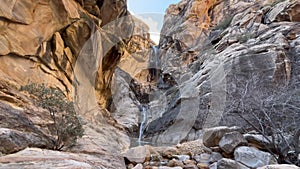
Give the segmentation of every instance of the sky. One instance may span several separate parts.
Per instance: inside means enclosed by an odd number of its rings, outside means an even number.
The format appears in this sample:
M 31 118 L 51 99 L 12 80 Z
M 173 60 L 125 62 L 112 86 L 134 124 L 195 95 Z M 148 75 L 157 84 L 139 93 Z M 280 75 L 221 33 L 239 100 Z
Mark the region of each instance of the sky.
M 166 10 L 170 4 L 175 4 L 179 2 L 181 0 L 131 0 L 127 0 L 127 2 L 128 8 L 131 13 L 132 14 L 145 22 L 150 28 L 150 36 L 152 40 L 158 44 L 159 40 L 159 35 L 163 22 L 163 18 Z
M 180 1 L 178 0 L 127 0 L 127 2 L 129 10 L 133 12 L 138 14 L 141 13 L 164 13 L 167 8 L 170 4 L 178 3 Z

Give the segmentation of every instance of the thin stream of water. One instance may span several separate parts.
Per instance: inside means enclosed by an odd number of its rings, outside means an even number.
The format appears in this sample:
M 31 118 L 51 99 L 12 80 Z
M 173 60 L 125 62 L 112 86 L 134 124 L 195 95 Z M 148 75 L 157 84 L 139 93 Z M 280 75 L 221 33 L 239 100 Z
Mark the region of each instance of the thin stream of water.
M 141 124 L 139 130 L 139 136 L 138 140 L 139 144 L 141 144 L 143 135 L 144 127 L 147 120 L 147 113 L 148 111 L 146 107 L 144 106 L 142 106 L 141 116 L 142 118 Z

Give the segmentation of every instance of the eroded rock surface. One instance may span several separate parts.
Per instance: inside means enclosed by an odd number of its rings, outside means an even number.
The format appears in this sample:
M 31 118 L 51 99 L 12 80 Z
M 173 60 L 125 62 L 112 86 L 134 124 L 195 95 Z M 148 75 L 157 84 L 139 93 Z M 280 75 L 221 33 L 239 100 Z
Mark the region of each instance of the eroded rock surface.
M 43 164 L 51 168 L 63 167 L 72 168 L 124 168 L 124 158 L 119 154 L 129 148 L 130 140 L 124 129 L 124 124 L 119 125 L 106 108 L 110 106 L 112 96 L 111 87 L 112 77 L 119 62 L 140 51 L 147 50 L 151 46 L 147 26 L 139 20 L 131 16 L 127 10 L 126 1 L 119 0 L 113 1 L 106 0 L 102 1 L 90 0 L 86 1 L 64 0 L 60 1 L 54 0 L 24 1 L 2 1 L 0 9 L 0 106 L 0 138 L 1 142 L 0 149 L 2 155 L 0 159 L 2 168 L 40 168 Z M 49 87 L 60 89 L 68 99 L 74 101 L 77 112 L 84 130 L 83 137 L 77 140 L 76 144 L 70 148 L 66 146 L 62 150 L 70 153 L 47 150 L 44 149 L 54 149 L 55 135 L 52 130 L 55 123 L 50 112 L 38 106 L 34 100 L 34 96 L 21 90 L 21 87 L 30 84 L 43 84 Z M 28 147 L 37 147 L 42 149 L 24 149 Z M 139 62 L 147 62 L 147 55 L 144 60 Z M 7 155 L 15 152 L 19 153 Z
M 149 38 L 148 27 L 139 20 L 131 16 L 126 8 L 126 0 L 25 0 L 14 0 L 1 3 L 0 10 L 0 153 L 0 168 L 42 168 L 43 164 L 51 168 L 65 167 L 70 168 L 126 168 L 122 152 L 128 150 L 130 143 L 128 133 L 135 135 L 141 122 L 141 102 L 147 106 L 149 117 L 145 125 L 143 138 L 151 140 L 154 145 L 167 144 L 179 144 L 175 147 L 164 147 L 156 148 L 142 147 L 143 151 L 132 151 L 132 167 L 141 168 L 141 163 L 146 166 L 164 166 L 161 168 L 208 168 L 212 162 L 211 168 L 254 168 L 272 163 L 270 154 L 251 147 L 236 147 L 246 142 L 239 135 L 241 142 L 235 144 L 230 141 L 230 148 L 226 148 L 220 141 L 227 141 L 226 133 L 239 130 L 228 127 L 210 128 L 222 125 L 231 126 L 239 126 L 246 130 L 251 128 L 247 120 L 255 126 L 269 125 L 273 122 L 287 134 L 299 126 L 299 98 L 300 48 L 299 1 L 289 0 L 278 2 L 269 1 L 227 0 L 210 0 L 206 1 L 184 0 L 169 7 L 166 14 L 156 58 L 160 67 L 156 70 L 148 70 L 155 48 Z M 30 83 L 42 84 L 62 90 L 67 98 L 74 101 L 78 115 L 84 128 L 84 134 L 73 147 L 65 147 L 60 151 L 53 151 L 55 138 L 52 130 L 54 122 L 51 112 L 35 105 L 33 96 L 20 90 L 22 86 Z M 247 139 L 251 146 L 264 149 L 265 144 L 271 144 L 263 139 L 252 138 L 248 135 Z M 243 159 L 239 154 L 247 155 L 247 151 L 242 148 L 250 150 L 255 159 Z M 229 156 L 235 148 L 236 161 L 224 158 Z M 214 150 L 218 152 L 215 158 L 211 159 Z M 188 140 L 196 141 L 180 144 L 178 143 Z M 263 134 L 272 135 L 272 131 L 267 131 Z
M 46 166 L 50 168 L 98 168 L 96 167 L 105 168 L 125 168 L 125 164 L 121 162 L 115 161 L 107 162 L 110 160 L 117 159 L 121 161 L 123 159 L 107 155 L 103 156 L 104 155 L 95 156 L 87 154 L 75 153 L 63 152 L 33 148 L 27 148 L 15 154 L 4 156 L 0 158 L 0 164 L 1 162 L 0 168 L 4 169 L 23 168 L 27 168 L 29 167 L 34 169 L 43 168 Z
M 210 147 L 218 146 L 220 141 L 226 133 L 229 133 L 235 131 L 237 131 L 241 128 L 235 127 L 231 127 L 231 128 L 224 126 L 219 126 L 221 127 L 210 128 L 205 131 L 203 135 L 203 142 L 205 146 Z
M 268 165 L 274 163 L 274 160 L 271 154 L 257 150 L 258 149 L 243 146 L 238 148 L 237 148 L 234 153 L 235 160 L 251 168 L 256 168 Z
M 237 132 L 232 132 L 225 134 L 222 138 L 219 143 L 219 147 L 225 152 L 229 154 L 232 153 L 237 146 L 247 145 L 248 142 L 246 140 L 241 133 Z
M 146 135 L 155 142 L 171 142 L 175 144 L 181 140 L 194 139 L 201 137 L 198 133 L 203 129 L 223 125 L 229 126 L 236 125 L 248 129 L 252 127 L 243 118 L 256 125 L 260 122 L 254 116 L 265 118 L 270 115 L 270 120 L 266 123 L 272 123 L 276 121 L 296 129 L 300 123 L 289 121 L 294 118 L 298 118 L 298 110 L 283 103 L 286 97 L 290 99 L 290 104 L 297 107 L 299 103 L 297 98 L 299 77 L 299 57 L 299 23 L 294 14 L 300 11 L 296 9 L 300 6 L 298 1 L 284 1 L 277 4 L 273 2 L 235 1 L 228 0 L 220 1 L 209 8 L 209 20 L 210 29 L 200 28 L 195 25 L 200 24 L 199 16 L 194 16 L 192 10 L 202 10 L 201 1 L 186 0 L 174 5 L 170 6 L 165 17 L 159 48 L 162 70 L 161 76 L 163 80 L 162 84 L 168 84 L 167 88 L 162 89 L 163 94 L 156 98 L 160 101 L 150 103 L 150 109 L 155 118 L 148 121 Z M 280 105 L 288 111 L 271 106 Z M 268 115 L 263 113 L 268 111 Z M 288 127 L 283 130 L 288 131 Z M 176 136 L 171 133 L 176 133 Z

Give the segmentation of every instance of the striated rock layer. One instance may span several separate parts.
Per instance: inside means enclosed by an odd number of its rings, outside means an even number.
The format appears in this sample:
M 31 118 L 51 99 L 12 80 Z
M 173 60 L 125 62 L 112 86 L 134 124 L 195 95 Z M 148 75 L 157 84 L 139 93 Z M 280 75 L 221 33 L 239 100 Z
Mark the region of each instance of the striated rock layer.
M 237 132 L 241 130 L 263 129 L 260 134 L 272 137 L 277 134 L 286 142 L 282 145 L 278 144 L 284 160 L 287 155 L 290 145 L 296 147 L 299 142 L 299 105 L 300 23 L 300 3 L 296 0 L 275 1 L 223 0 L 183 0 L 177 4 L 171 5 L 167 10 L 159 44 L 157 50 L 149 38 L 148 27 L 128 13 L 125 0 L 15 0 L 2 2 L 0 9 L 0 168 L 39 168 L 46 166 L 50 168 L 125 168 L 125 161 L 121 154 L 130 148 L 130 140 L 128 134 L 135 135 L 141 122 L 140 110 L 147 109 L 147 117 L 143 139 L 151 140 L 153 144 L 175 144 L 188 140 L 197 140 L 203 136 L 205 145 L 218 146 L 226 153 L 233 153 L 233 149 L 247 143 Z M 63 147 L 62 151 L 54 151 L 56 135 L 52 132 L 54 124 L 53 113 L 36 105 L 34 101 L 35 96 L 20 90 L 23 85 L 43 83 L 48 87 L 60 89 L 69 100 L 74 102 L 76 112 L 84 129 L 84 136 L 78 139 L 76 145 Z M 136 148 L 140 151 L 127 151 L 126 158 L 136 163 L 149 160 L 149 150 Z M 244 167 L 238 163 L 229 159 L 217 159 L 213 165 L 225 167 L 229 166 Z M 191 153 L 200 155 L 202 144 L 197 144 L 190 147 L 181 147 L 181 152 Z M 164 155 L 168 157 L 188 160 L 189 156 L 178 156 L 177 149 L 162 150 Z M 151 61 L 149 55 L 154 55 L 159 67 L 154 70 L 148 70 Z M 251 167 L 255 166 L 242 159 L 238 161 Z M 295 136 L 293 144 L 287 144 L 291 136 Z M 206 129 L 221 125 L 240 127 L 223 127 Z M 224 131 L 215 133 L 215 128 Z M 192 160 L 190 167 L 196 167 Z M 232 135 L 225 135 L 230 130 Z M 198 158 L 205 158 L 207 154 Z
M 159 85 L 169 84 L 167 88 L 161 87 L 161 95 L 156 98 L 160 101 L 153 101 L 149 103 L 152 114 L 152 118 L 147 123 L 146 134 L 153 142 L 168 143 L 176 143 L 186 140 L 193 140 L 199 138 L 202 129 L 223 125 L 231 126 L 236 124 L 246 130 L 256 127 L 270 126 L 274 129 L 281 128 L 283 132 L 292 134 L 299 127 L 299 47 L 300 41 L 299 16 L 300 12 L 299 1 L 289 0 L 280 2 L 270 1 L 235 1 L 231 0 L 211 1 L 184 0 L 179 3 L 169 7 L 165 16 L 159 47 L 162 80 Z M 202 24 L 209 24 L 209 27 L 203 27 Z M 263 133 L 270 135 L 273 131 Z M 208 15 L 210 19 L 205 19 Z M 208 3 L 206 7 L 204 3 Z

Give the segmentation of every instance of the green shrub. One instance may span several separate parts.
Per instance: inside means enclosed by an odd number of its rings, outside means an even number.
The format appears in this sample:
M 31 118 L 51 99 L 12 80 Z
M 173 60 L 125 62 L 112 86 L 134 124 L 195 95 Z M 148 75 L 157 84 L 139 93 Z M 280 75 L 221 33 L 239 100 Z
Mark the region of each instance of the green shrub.
M 74 108 L 73 102 L 68 101 L 62 91 L 58 89 L 46 87 L 44 84 L 39 85 L 37 84 L 31 84 L 20 87 L 22 91 L 26 91 L 31 94 L 35 96 L 34 105 L 38 106 L 48 110 L 54 122 L 54 126 L 52 130 L 53 134 L 56 136 L 55 145 L 52 149 L 59 150 L 66 146 L 71 146 L 75 144 L 78 138 L 82 137 L 84 131 L 80 122 L 80 121 L 76 115 L 76 112 Z

